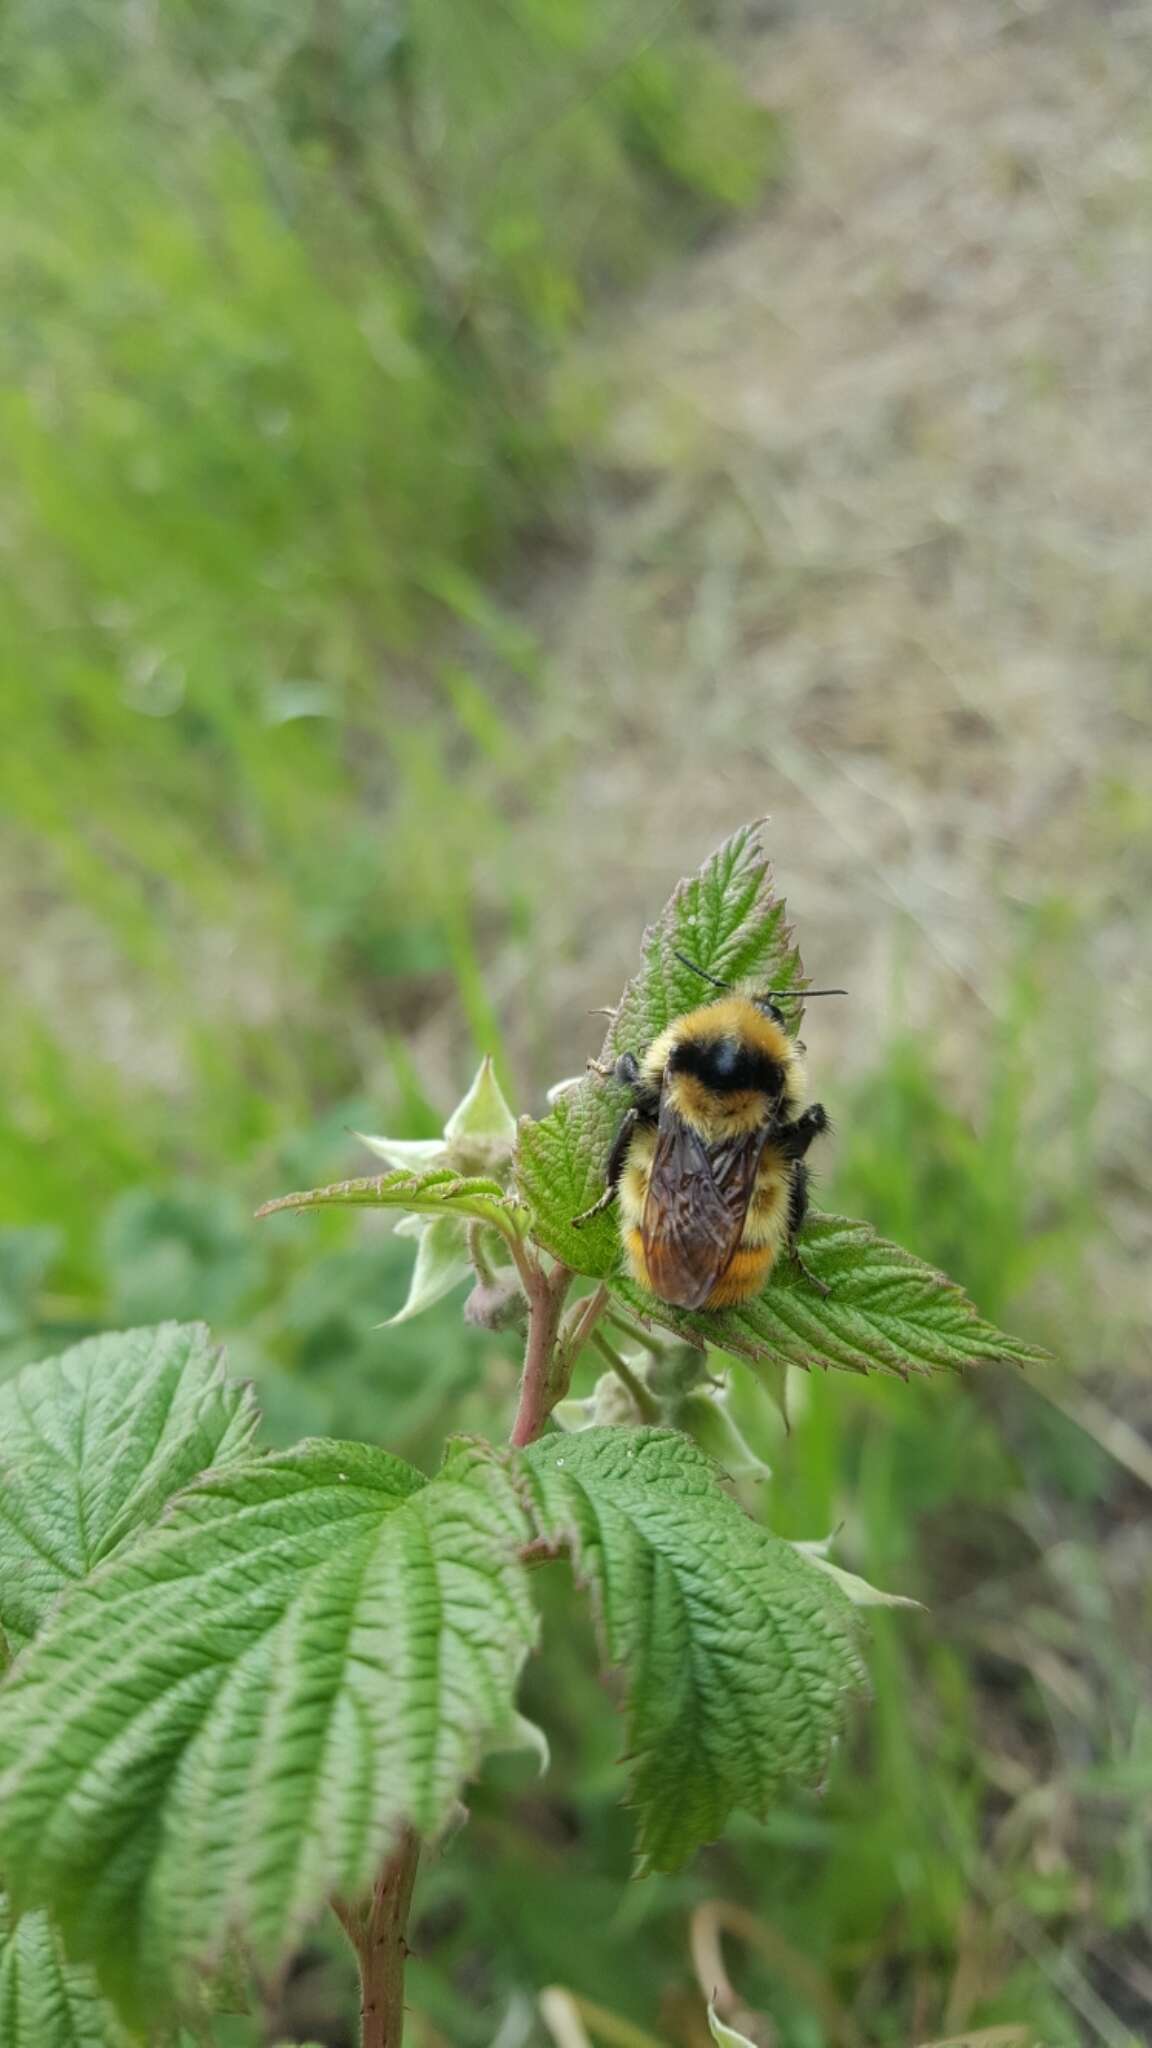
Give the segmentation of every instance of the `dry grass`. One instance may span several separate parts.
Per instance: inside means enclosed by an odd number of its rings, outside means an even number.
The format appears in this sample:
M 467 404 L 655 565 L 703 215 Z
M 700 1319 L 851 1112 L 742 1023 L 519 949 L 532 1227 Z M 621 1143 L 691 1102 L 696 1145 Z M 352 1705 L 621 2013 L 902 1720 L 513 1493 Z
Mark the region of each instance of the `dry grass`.
M 575 1010 L 611 991 L 633 933 L 675 869 L 695 860 L 737 817 L 770 811 L 783 882 L 820 946 L 811 968 L 850 985 L 855 1001 L 810 1021 L 816 1048 L 866 1064 L 900 1015 L 955 1022 L 957 1054 L 1036 913 L 1054 907 L 1083 933 L 1077 969 L 1108 984 L 1098 1008 L 1105 1148 L 1119 1176 L 1140 1182 L 1151 1133 L 1147 884 L 1152 877 L 1152 539 L 1145 510 L 1151 463 L 1152 158 L 1145 89 L 1152 52 L 1152 8 L 954 3 L 806 9 L 751 42 L 746 59 L 761 95 L 788 121 L 794 170 L 782 199 L 607 326 L 586 369 L 611 395 L 586 487 L 585 558 L 555 574 L 534 599 L 555 679 L 552 739 L 570 746 L 562 796 L 536 829 L 557 898 L 586 905 L 556 928 L 554 974 Z M 1151 1238 L 1146 1195 L 1127 1192 L 1115 1216 L 1126 1254 L 1142 1258 Z M 618 906 L 619 957 L 601 961 L 593 927 L 605 901 Z

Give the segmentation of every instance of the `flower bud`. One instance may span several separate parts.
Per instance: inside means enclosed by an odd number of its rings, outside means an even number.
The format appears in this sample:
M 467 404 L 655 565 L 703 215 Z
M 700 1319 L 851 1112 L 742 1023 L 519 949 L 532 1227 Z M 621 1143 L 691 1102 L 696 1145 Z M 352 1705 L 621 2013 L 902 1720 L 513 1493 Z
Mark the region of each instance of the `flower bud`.
M 464 1318 L 470 1325 L 489 1331 L 501 1331 L 517 1326 L 525 1319 L 527 1305 L 517 1282 L 494 1277 L 490 1280 L 478 1279 L 464 1305 Z

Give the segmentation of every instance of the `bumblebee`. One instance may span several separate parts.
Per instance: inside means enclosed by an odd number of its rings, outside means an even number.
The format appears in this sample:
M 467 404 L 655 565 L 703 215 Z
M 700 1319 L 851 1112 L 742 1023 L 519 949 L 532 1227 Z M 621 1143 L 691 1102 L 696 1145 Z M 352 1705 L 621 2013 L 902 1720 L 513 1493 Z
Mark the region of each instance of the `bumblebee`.
M 727 1307 L 759 1294 L 781 1253 L 788 1252 L 820 1293 L 828 1291 L 803 1265 L 796 1248 L 809 1203 L 806 1155 L 814 1139 L 830 1128 L 822 1104 L 807 1104 L 803 1049 L 788 1031 L 774 991 L 743 995 L 676 955 L 723 994 L 671 1023 L 640 1058 L 628 1051 L 607 1070 L 633 1097 L 608 1156 L 604 1196 L 574 1221 L 576 1227 L 617 1201 L 624 1249 L 635 1282 L 666 1302 L 691 1309 Z M 801 995 L 844 994 L 844 990 L 797 991 Z

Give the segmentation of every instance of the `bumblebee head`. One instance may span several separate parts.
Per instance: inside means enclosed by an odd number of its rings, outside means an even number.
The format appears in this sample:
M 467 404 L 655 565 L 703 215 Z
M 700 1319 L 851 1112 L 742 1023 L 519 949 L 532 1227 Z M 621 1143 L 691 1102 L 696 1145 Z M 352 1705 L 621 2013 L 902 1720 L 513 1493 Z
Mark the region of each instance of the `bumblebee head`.
M 779 1005 L 778 997 L 802 1003 L 815 996 L 846 995 L 847 991 L 840 989 L 799 989 L 794 991 L 788 990 L 765 990 L 750 993 L 749 999 L 758 1010 L 782 1027 L 786 1024 L 785 1016 Z M 700 967 L 683 954 L 677 951 L 674 956 L 684 965 L 714 987 L 727 993 L 734 984 L 719 979 Z

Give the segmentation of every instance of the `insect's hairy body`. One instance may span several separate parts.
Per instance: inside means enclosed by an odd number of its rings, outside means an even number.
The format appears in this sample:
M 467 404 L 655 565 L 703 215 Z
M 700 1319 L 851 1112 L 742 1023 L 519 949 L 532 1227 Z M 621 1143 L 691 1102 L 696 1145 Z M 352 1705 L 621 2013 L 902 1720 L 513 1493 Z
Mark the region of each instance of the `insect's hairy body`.
M 701 1007 L 674 1022 L 653 1042 L 641 1064 L 641 1075 L 658 1088 L 663 1080 L 665 1094 L 680 1117 L 709 1142 L 759 1128 L 769 1114 L 780 1110 L 790 1122 L 804 1103 L 807 1083 L 801 1053 L 782 1025 L 748 998 L 732 995 Z
M 802 1162 L 812 1138 L 828 1126 L 819 1104 L 805 1111 L 806 1077 L 800 1049 L 767 1004 L 733 993 L 680 1017 L 655 1039 L 641 1060 L 626 1055 L 617 1063 L 616 1076 L 632 1089 L 633 1100 L 609 1164 L 607 1198 L 618 1197 L 623 1244 L 635 1280 L 646 1289 L 681 1306 L 719 1308 L 758 1294 L 782 1250 L 792 1247 L 807 1208 L 807 1170 Z

